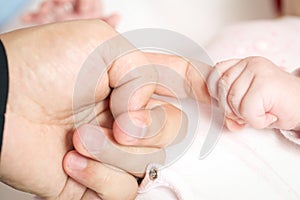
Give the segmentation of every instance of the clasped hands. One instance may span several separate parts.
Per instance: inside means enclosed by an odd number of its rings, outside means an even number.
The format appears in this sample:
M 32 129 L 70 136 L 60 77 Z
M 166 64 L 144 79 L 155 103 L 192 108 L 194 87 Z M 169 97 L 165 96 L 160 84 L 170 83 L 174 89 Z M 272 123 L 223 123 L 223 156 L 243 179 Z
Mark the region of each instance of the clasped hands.
M 129 153 L 149 153 L 170 144 L 175 139 L 184 114 L 181 110 L 166 102 L 153 98 L 153 94 L 172 96 L 172 92 L 153 84 L 142 85 L 131 91 L 129 85 L 141 79 L 147 79 L 153 82 L 159 77 L 155 69 L 150 67 L 140 75 L 135 73 L 128 77 L 123 76 L 141 66 L 155 64 L 167 66 L 178 73 L 189 83 L 198 101 L 209 102 L 211 94 L 225 110 L 227 127 L 233 129 L 248 124 L 257 128 L 271 127 L 289 129 L 298 129 L 299 121 L 298 113 L 288 113 L 298 101 L 298 97 L 290 98 L 291 104 L 281 101 L 282 91 L 287 95 L 293 95 L 300 87 L 299 78 L 277 68 L 273 63 L 262 58 L 248 58 L 240 60 L 233 60 L 219 63 L 212 72 L 210 66 L 202 64 L 200 71 L 208 77 L 201 77 L 196 69 L 188 62 L 180 57 L 158 54 L 142 53 L 138 51 L 130 52 L 111 63 L 108 70 L 104 71 L 96 87 L 87 80 L 85 85 L 79 85 L 78 102 L 74 108 L 74 90 L 80 70 L 91 53 L 104 42 L 118 35 L 113 29 L 99 20 L 83 20 L 66 22 L 19 30 L 0 35 L 6 49 L 9 65 L 9 92 L 0 168 L 0 180 L 18 189 L 36 194 L 45 199 L 108 199 L 135 199 L 138 185 L 133 175 L 143 177 L 142 173 L 133 174 L 136 170 L 131 171 L 131 162 L 126 167 L 128 157 L 111 153 L 115 147 Z M 159 117 L 159 113 L 154 110 L 158 107 L 164 111 L 165 119 L 164 124 L 154 137 L 145 137 L 145 128 Z M 146 167 L 147 161 L 137 160 L 138 169 Z M 133 130 L 131 126 L 126 127 L 129 118 L 138 129 Z M 108 51 L 98 55 L 105 61 Z M 279 90 L 269 90 L 276 84 Z M 125 104 L 121 97 L 125 91 Z M 115 169 L 113 164 L 122 169 Z M 264 83 L 267 77 L 270 82 Z M 119 49 L 116 45 L 112 50 Z M 271 76 L 265 76 L 267 71 Z M 208 80 L 208 86 L 204 80 Z M 89 96 L 93 92 L 94 97 Z
M 118 35 L 111 27 L 99 20 L 80 20 L 46 25 L 14 31 L 0 36 L 7 53 L 9 68 L 9 93 L 1 158 L 0 173 L 1 181 L 17 189 L 33 193 L 44 199 L 102 199 L 106 200 L 121 199 L 135 199 L 138 185 L 134 176 L 144 177 L 139 169 L 144 169 L 150 161 L 146 159 L 133 160 L 127 155 L 134 154 L 147 154 L 170 144 L 175 139 L 184 114 L 181 110 L 166 102 L 153 98 L 153 94 L 172 96 L 171 92 L 154 84 L 159 74 L 148 64 L 158 64 L 170 67 L 185 79 L 203 90 L 195 96 L 202 101 L 209 101 L 209 97 L 203 80 L 198 77 L 195 83 L 185 76 L 189 74 L 197 74 L 187 61 L 175 56 L 152 54 L 145 54 L 138 51 L 134 51 L 120 57 L 112 63 L 105 63 L 111 52 L 107 51 L 99 55 L 104 63 L 111 67 L 104 71 L 96 85 L 90 84 L 88 77 L 83 84 L 79 84 L 78 92 L 76 98 L 78 103 L 74 105 L 74 90 L 83 66 L 93 51 L 104 42 Z M 157 119 L 161 119 L 159 110 L 164 112 L 164 122 L 156 134 L 151 137 L 143 137 L 152 132 L 147 127 Z M 141 66 L 147 66 L 144 72 L 130 74 L 127 78 L 125 75 Z M 152 83 L 138 86 L 146 79 Z M 129 121 L 133 121 L 134 129 L 127 125 Z M 129 45 L 124 39 L 120 45 Z M 112 51 L 118 50 L 118 46 L 112 46 Z M 127 152 L 126 156 L 116 154 L 121 152 Z M 210 70 L 209 66 L 203 65 L 204 70 Z M 92 66 L 94 59 L 89 59 Z M 131 169 L 132 165 L 138 168 Z M 94 71 L 87 72 L 92 75 Z M 117 147 L 118 153 L 114 152 Z M 113 165 L 121 169 L 116 169 Z

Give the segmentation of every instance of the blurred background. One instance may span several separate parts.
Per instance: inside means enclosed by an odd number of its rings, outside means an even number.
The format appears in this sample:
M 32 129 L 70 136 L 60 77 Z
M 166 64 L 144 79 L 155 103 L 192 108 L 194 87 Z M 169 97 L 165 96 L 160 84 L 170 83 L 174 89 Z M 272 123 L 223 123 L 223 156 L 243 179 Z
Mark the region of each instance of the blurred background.
M 183 34 L 193 39 L 200 44 L 204 45 L 220 30 L 224 27 L 236 22 L 244 20 L 266 18 L 270 18 L 276 16 L 275 5 L 276 0 L 216 0 L 212 1 L 200 0 L 164 0 L 160 1 L 146 0 L 132 0 L 128 1 L 112 0 L 104 0 L 104 13 L 118 12 L 121 16 L 121 20 L 117 28 L 120 32 L 140 28 L 152 27 L 169 29 Z M 36 10 L 42 0 L 13 0 L 14 4 L 6 8 L 5 4 L 7 4 L 5 0 L 0 0 L 4 4 L 0 6 L 0 13 L 10 13 L 11 9 L 16 11 L 12 14 L 8 14 L 4 22 L 0 23 L 0 32 L 8 31 L 14 29 L 24 27 L 19 18 L 22 14 L 29 10 Z
M 104 12 L 108 14 L 114 12 L 121 14 L 121 20 L 116 29 L 120 32 L 141 28 L 165 28 L 185 35 L 195 41 L 203 47 L 220 31 L 226 26 L 246 20 L 273 18 L 277 16 L 276 11 L 275 0 L 216 0 L 212 1 L 202 0 L 130 0 L 104 0 Z M 0 16 L 3 20 L 0 23 L 0 33 L 1 33 L 28 26 L 23 24 L 20 20 L 20 16 L 29 11 L 32 11 L 37 9 L 42 0 L 16 0 L 12 1 L 0 0 Z M 16 191 L 0 183 L 0 200 L 26 200 L 33 199 L 31 195 Z

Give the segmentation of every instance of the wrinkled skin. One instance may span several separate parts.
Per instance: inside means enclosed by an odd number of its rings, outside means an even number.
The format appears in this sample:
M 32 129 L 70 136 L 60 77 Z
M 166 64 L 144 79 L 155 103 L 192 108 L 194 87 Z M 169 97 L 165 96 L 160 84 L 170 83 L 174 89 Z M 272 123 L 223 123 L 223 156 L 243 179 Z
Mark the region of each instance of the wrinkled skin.
M 2 35 L 1 38 L 6 48 L 9 64 L 9 73 L 10 77 L 9 88 L 9 95 L 7 108 L 4 141 L 1 159 L 1 180 L 19 189 L 37 194 L 48 199 L 56 199 L 64 195 L 64 199 L 71 199 L 65 197 L 66 192 L 71 194 L 79 191 L 73 190 L 64 192 L 64 188 L 69 188 L 69 179 L 62 167 L 62 162 L 66 153 L 72 149 L 72 134 L 74 127 L 72 104 L 72 97 L 77 74 L 81 66 L 90 53 L 105 40 L 117 34 L 114 30 L 99 20 L 93 21 L 81 21 L 56 24 L 33 28 L 20 30 Z M 107 73 L 99 85 L 95 98 L 95 109 L 101 126 L 112 127 L 112 120 L 111 115 L 108 111 L 108 105 L 107 98 L 110 92 Z M 85 109 L 79 108 L 73 112 L 77 115 L 90 116 L 89 110 L 91 101 Z M 129 191 L 136 190 L 136 184 L 132 176 L 126 175 L 129 181 Z M 136 63 L 144 62 L 142 56 L 137 55 Z M 87 106 L 83 96 L 83 106 Z M 75 186 L 82 190 L 81 186 Z

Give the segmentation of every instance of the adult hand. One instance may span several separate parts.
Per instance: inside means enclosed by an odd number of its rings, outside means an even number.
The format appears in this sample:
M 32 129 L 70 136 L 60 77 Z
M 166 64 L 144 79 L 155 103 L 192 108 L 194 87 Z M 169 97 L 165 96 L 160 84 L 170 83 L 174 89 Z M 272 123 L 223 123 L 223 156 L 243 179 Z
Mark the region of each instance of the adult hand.
M 64 168 L 67 174 L 79 183 L 93 190 L 88 192 L 86 196 L 90 196 L 94 199 L 98 199 L 104 195 L 112 198 L 113 194 L 116 199 L 121 197 L 118 195 L 123 192 L 123 182 L 117 181 L 120 180 L 119 169 L 111 170 L 113 165 L 131 172 L 137 176 L 142 174 L 136 174 L 132 166 L 144 168 L 148 164 L 147 156 L 151 153 L 149 148 L 144 148 L 145 146 L 152 147 L 164 147 L 172 141 L 174 137 L 174 132 L 178 132 L 178 127 L 172 122 L 176 122 L 180 116 L 169 108 L 165 106 L 168 114 L 166 118 L 167 122 L 163 128 L 163 134 L 159 134 L 153 137 L 145 138 L 141 138 L 126 134 L 122 131 L 115 131 L 113 132 L 109 129 L 101 129 L 95 126 L 85 125 L 76 130 L 73 136 L 73 143 L 77 152 L 73 151 L 68 153 L 64 160 Z M 175 94 L 163 87 L 156 87 L 155 94 L 177 98 L 190 96 L 203 103 L 210 103 L 210 98 L 206 85 L 206 80 L 212 68 L 210 66 L 200 62 L 195 66 L 183 59 L 177 56 L 166 55 L 162 54 L 146 53 L 145 55 L 150 63 L 160 66 L 168 67 L 182 78 L 169 74 L 165 74 L 158 68 L 159 79 L 164 79 L 166 75 L 169 81 L 175 85 L 172 91 L 185 90 L 185 92 L 179 92 Z M 114 142 L 108 144 L 108 138 L 112 136 L 121 144 L 127 145 L 127 149 Z M 187 92 L 182 80 L 186 80 L 191 87 Z M 100 162 L 94 160 L 102 161 L 112 165 L 104 165 Z M 142 154 L 141 159 L 135 155 Z M 122 151 L 115 151 L 116 148 L 124 150 Z M 100 191 L 105 192 L 100 194 L 94 191 Z M 103 131 L 108 137 L 103 137 Z M 184 96 L 175 96 L 179 94 Z M 192 90 L 195 94 L 191 94 Z
M 93 101 L 85 94 L 91 89 L 88 84 L 83 88 L 80 98 L 82 103 L 73 108 L 73 93 L 79 71 L 89 55 L 103 42 L 117 35 L 115 31 L 99 20 L 90 20 L 86 21 L 77 21 L 54 24 L 11 32 L 0 36 L 6 48 L 9 64 L 9 96 L 7 108 L 3 146 L 1 156 L 0 176 L 2 181 L 18 189 L 36 194 L 47 199 L 88 199 L 94 195 L 103 199 L 133 199 L 136 193 L 137 185 L 134 177 L 122 171 L 117 171 L 91 159 L 87 159 L 87 171 L 80 173 L 70 173 L 70 156 L 66 156 L 65 169 L 74 179 L 67 176 L 62 167 L 64 155 L 72 149 L 72 136 L 77 124 L 89 123 L 99 125 L 109 135 L 112 129 L 117 141 L 122 144 L 128 144 L 127 137 L 118 137 L 126 135 L 118 125 L 114 125 L 108 102 L 111 88 L 115 88 L 116 94 L 133 81 L 129 80 L 122 83 L 123 75 L 138 67 L 149 63 L 141 53 L 137 51 L 125 55 L 113 62 L 111 67 L 104 73 L 96 88 Z M 148 152 L 154 149 L 153 147 L 161 147 L 174 139 L 178 123 L 182 118 L 182 112 L 169 104 L 150 98 L 154 92 L 164 93 L 153 84 L 139 88 L 130 100 L 129 107 L 132 115 L 140 117 L 147 123 L 149 110 L 139 110 L 146 108 L 152 108 L 160 104 L 167 116 L 163 129 L 155 136 L 155 140 L 141 140 L 131 141 L 131 145 L 143 146 L 147 143 L 149 147 L 139 148 L 134 147 L 132 151 Z M 152 77 L 155 83 L 155 70 L 150 67 L 141 75 L 130 77 L 134 80 Z M 182 72 L 185 78 L 188 64 L 181 61 L 181 66 L 178 70 Z M 103 60 L 110 56 L 108 51 L 104 53 Z M 200 89 L 204 82 L 198 79 Z M 95 118 L 91 117 L 93 112 L 97 113 Z M 80 177 L 89 177 L 84 181 Z M 130 45 L 123 40 L 122 44 Z M 202 96 L 207 98 L 205 91 Z M 74 151 L 68 155 L 74 155 Z M 154 143 L 160 141 L 159 145 Z M 97 190 L 93 191 L 86 188 Z
M 113 27 L 115 27 L 119 20 L 119 14 L 104 15 L 103 4 L 101 0 L 47 0 L 42 3 L 37 11 L 26 14 L 22 17 L 23 22 L 27 23 L 36 24 L 41 24 L 68 20 L 85 19 L 100 19 L 104 21 Z
M 291 129 L 298 129 L 300 124 L 300 115 L 297 109 L 295 109 L 300 100 L 299 92 L 300 88 L 300 79 L 289 73 L 284 71 L 267 59 L 260 57 L 250 57 L 243 59 L 230 60 L 218 63 L 209 77 L 209 86 L 211 95 L 219 100 L 220 105 L 224 108 L 227 119 L 227 127 L 232 130 L 236 130 L 242 127 L 246 124 L 258 129 L 267 128 L 274 128 L 290 130 Z

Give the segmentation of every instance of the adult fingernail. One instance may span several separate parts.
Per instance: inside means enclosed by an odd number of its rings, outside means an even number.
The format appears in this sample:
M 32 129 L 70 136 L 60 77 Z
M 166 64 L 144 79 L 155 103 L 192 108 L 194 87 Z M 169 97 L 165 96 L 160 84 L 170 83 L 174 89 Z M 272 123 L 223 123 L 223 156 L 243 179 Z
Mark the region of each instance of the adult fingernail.
M 102 152 L 105 147 L 107 140 L 103 132 L 100 128 L 94 126 L 88 125 L 84 125 L 77 130 L 79 137 L 83 145 L 86 149 L 91 155 L 96 155 Z
M 72 170 L 82 170 L 86 168 L 87 164 L 87 159 L 82 156 L 81 156 L 76 153 L 70 153 L 72 154 L 68 155 L 67 160 L 67 167 Z

